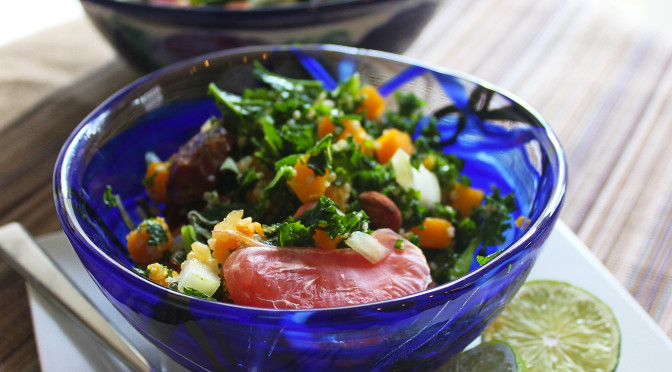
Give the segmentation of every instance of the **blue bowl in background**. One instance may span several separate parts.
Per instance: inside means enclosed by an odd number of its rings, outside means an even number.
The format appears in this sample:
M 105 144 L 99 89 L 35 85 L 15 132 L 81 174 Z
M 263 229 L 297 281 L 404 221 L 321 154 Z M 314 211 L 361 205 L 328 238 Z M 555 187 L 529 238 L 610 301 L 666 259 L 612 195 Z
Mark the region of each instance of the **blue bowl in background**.
M 85 12 L 99 30 L 127 61 L 144 71 L 150 71 L 184 59 L 219 50 L 246 46 L 303 43 L 338 44 L 401 53 L 409 46 L 431 17 L 441 0 L 334 0 L 321 3 L 309 2 L 292 5 L 254 8 L 247 10 L 228 9 L 221 6 L 175 7 L 153 4 L 141 1 L 103 0 L 80 0 Z
M 467 75 L 449 72 L 389 53 L 338 46 L 310 45 L 243 48 L 207 55 L 159 70 L 129 85 L 98 107 L 75 129 L 62 148 L 54 173 L 55 200 L 60 222 L 81 261 L 107 298 L 139 332 L 179 363 L 193 370 L 341 370 L 362 371 L 385 370 L 428 370 L 439 367 L 473 341 L 511 299 L 524 282 L 559 215 L 566 188 L 566 165 L 563 151 L 552 129 L 538 114 L 512 95 Z M 465 173 L 472 178 L 473 183 L 486 189 L 493 185 L 515 193 L 520 208 L 516 215 L 530 218 L 529 226 L 509 232 L 503 253 L 481 267 L 476 264 L 468 274 L 452 282 L 397 299 L 345 307 L 299 310 L 263 309 L 202 300 L 166 289 L 134 273 L 123 241 L 127 231 L 116 210 L 105 207 L 102 196 L 108 183 L 131 206 L 146 194 L 141 181 L 145 172 L 144 153 L 150 150 L 165 159 L 198 130 L 203 121 L 218 111 L 207 94 L 207 85 L 213 81 L 223 89 L 237 93 L 256 84 L 252 63 L 255 59 L 274 72 L 293 77 L 320 79 L 328 90 L 355 72 L 389 98 L 395 90 L 411 91 L 427 101 L 426 112 L 437 114 L 446 150 L 466 159 Z

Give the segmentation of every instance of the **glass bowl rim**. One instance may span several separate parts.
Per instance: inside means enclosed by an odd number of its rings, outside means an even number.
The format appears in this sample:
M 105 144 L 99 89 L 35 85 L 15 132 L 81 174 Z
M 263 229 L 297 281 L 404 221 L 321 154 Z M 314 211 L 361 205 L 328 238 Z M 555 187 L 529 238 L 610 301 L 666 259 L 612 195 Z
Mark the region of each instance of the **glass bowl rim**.
M 251 17 L 268 16 L 273 16 L 278 17 L 288 14 L 297 12 L 310 14 L 319 11 L 336 11 L 351 8 L 374 6 L 383 3 L 402 2 L 415 1 L 413 0 L 339 0 L 316 3 L 308 2 L 303 2 L 289 5 L 273 6 L 272 5 L 256 7 L 248 9 L 232 9 L 217 5 L 212 5 L 183 7 L 150 3 L 142 1 L 128 0 L 79 0 L 82 2 L 94 3 L 124 11 L 137 11 L 158 13 L 168 16 L 180 14 L 185 15 L 213 14 L 226 15 L 232 15 L 238 17 L 248 15 Z M 442 1 L 440 0 L 429 0 L 432 1 Z
M 191 58 L 168 66 L 138 78 L 115 93 L 97 107 L 79 123 L 64 143 L 56 162 L 53 179 L 54 195 L 58 217 L 65 232 L 69 239 L 74 239 L 129 278 L 137 285 L 144 287 L 149 286 L 166 293 L 171 303 L 191 304 L 204 310 L 213 309 L 235 308 L 260 314 L 279 313 L 344 311 L 389 305 L 444 292 L 450 293 L 477 283 L 480 278 L 498 266 L 500 262 L 505 261 L 530 246 L 534 240 L 543 235 L 557 218 L 565 197 L 567 178 L 567 166 L 564 151 L 556 135 L 540 114 L 515 95 L 501 88 L 465 73 L 454 71 L 425 63 L 409 57 L 381 51 L 327 44 L 308 44 L 299 46 L 294 45 L 256 46 L 238 48 L 215 52 Z M 71 204 L 65 196 L 69 194 L 67 190 L 67 166 L 72 154 L 76 139 L 91 122 L 95 118 L 101 113 L 114 106 L 116 102 L 138 87 L 171 72 L 182 69 L 207 59 L 225 58 L 248 53 L 264 53 L 288 52 L 297 48 L 302 51 L 313 52 L 333 52 L 354 57 L 371 57 L 423 68 L 433 72 L 453 76 L 492 90 L 510 99 L 534 117 L 542 127 L 549 143 L 554 151 L 550 156 L 555 155 L 558 165 L 553 171 L 557 176 L 557 182 L 553 186 L 548 201 L 537 219 L 530 224 L 522 236 L 515 240 L 498 255 L 480 267 L 457 279 L 413 294 L 381 301 L 336 307 L 293 309 L 262 308 L 201 299 L 168 289 L 158 284 L 141 277 L 137 273 L 111 258 L 86 235 L 78 222 Z

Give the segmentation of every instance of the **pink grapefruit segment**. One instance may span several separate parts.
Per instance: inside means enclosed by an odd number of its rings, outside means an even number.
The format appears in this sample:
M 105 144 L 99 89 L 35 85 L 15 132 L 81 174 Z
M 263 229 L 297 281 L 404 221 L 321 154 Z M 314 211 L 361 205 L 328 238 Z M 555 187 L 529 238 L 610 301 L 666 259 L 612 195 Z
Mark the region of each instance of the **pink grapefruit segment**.
M 390 250 L 390 254 L 384 259 L 374 265 L 357 252 L 349 248 L 328 250 L 319 248 L 307 248 L 260 246 L 248 247 L 234 251 L 224 264 L 222 268 L 227 287 L 234 303 L 243 305 L 272 308 L 314 308 L 344 306 L 396 298 L 425 290 L 431 281 L 430 270 L 422 250 L 404 239 L 401 250 L 394 247 L 398 239 L 403 239 L 390 229 L 379 229 L 371 235 Z

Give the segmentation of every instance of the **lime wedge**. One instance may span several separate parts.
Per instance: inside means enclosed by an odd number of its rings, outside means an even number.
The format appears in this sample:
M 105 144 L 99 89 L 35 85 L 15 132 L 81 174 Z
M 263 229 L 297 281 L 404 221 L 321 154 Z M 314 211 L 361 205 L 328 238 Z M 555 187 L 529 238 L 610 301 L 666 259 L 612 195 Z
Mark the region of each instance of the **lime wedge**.
M 620 351 L 620 330 L 611 309 L 596 297 L 584 290 L 567 283 L 554 281 L 532 281 L 523 285 L 517 295 L 501 314 L 483 333 L 484 341 L 505 340 L 520 353 L 530 371 L 614 371 L 618 363 Z
M 520 356 L 508 343 L 501 341 L 488 342 L 483 343 L 473 348 L 463 352 L 453 359 L 439 370 L 439 372 L 481 372 L 485 371 L 492 372 L 525 372 L 527 369 L 524 362 Z

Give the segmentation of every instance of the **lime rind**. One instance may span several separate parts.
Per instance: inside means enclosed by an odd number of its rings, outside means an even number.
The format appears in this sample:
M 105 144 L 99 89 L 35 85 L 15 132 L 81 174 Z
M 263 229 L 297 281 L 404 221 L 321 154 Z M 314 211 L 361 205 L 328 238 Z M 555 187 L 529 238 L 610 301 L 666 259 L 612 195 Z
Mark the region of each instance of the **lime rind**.
M 549 280 L 539 280 L 526 283 L 498 318 L 482 333 L 485 341 L 506 340 L 521 354 L 531 372 L 538 371 L 612 371 L 617 367 L 620 354 L 620 330 L 616 319 L 609 306 L 590 293 L 569 283 Z
M 502 341 L 492 341 L 483 343 L 471 349 L 464 351 L 439 370 L 439 372 L 480 372 L 484 371 L 497 372 L 527 372 L 526 365 L 522 358 L 511 345 Z

